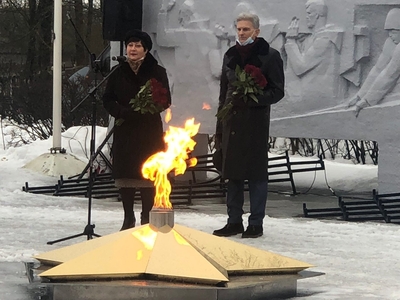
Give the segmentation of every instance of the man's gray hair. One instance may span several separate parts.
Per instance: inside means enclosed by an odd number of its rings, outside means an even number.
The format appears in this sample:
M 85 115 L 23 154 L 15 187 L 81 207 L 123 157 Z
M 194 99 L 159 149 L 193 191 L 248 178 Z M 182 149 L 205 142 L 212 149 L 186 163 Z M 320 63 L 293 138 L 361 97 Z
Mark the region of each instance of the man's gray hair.
M 260 21 L 258 16 L 255 14 L 250 13 L 246 12 L 242 12 L 244 13 L 240 13 L 236 19 L 235 26 L 236 26 L 239 21 L 250 21 L 253 25 L 255 29 L 259 29 L 260 25 Z
M 307 8 L 311 6 L 314 8 L 318 15 L 322 17 L 326 17 L 328 13 L 328 8 L 324 0 L 308 0 L 305 5 L 306 7 Z

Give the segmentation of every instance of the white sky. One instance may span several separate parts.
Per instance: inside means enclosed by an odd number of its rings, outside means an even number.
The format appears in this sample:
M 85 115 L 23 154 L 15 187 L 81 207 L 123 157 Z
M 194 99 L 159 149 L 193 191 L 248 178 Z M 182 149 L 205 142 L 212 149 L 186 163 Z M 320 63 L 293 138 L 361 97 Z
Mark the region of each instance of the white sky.
M 264 236 L 257 239 L 242 239 L 238 236 L 230 239 L 246 244 L 304 261 L 317 266 L 309 270 L 326 273 L 322 276 L 298 281 L 298 299 L 400 299 L 400 225 L 367 222 L 363 223 L 352 223 L 340 221 L 297 218 L 276 218 L 266 217 L 264 224 Z M 32 186 L 56 184 L 57 178 L 37 174 L 22 168 L 23 165 L 52 148 L 52 140 L 39 141 L 21 147 L 4 149 L 3 138 L 0 134 L 0 262 L 20 262 L 30 260 L 33 255 L 48 251 L 74 243 L 83 242 L 85 237 L 75 239 L 50 246 L 47 241 L 81 233 L 87 222 L 87 199 L 76 197 L 56 197 L 25 193 L 21 189 L 26 181 Z M 332 188 L 353 192 L 367 192 L 376 186 L 377 166 L 355 166 L 351 164 L 326 161 L 327 179 Z M 91 222 L 96 224 L 95 232 L 104 235 L 118 231 L 122 221 L 122 205 L 114 199 L 94 199 Z M 175 210 L 175 222 L 196 229 L 209 233 L 225 224 L 226 215 L 209 213 L 203 208 L 204 214 L 187 210 Z M 74 127 L 62 135 L 76 138 L 63 138 L 62 145 L 67 151 L 84 159 L 84 144 L 89 145 L 90 129 Z M 297 187 L 307 189 L 313 180 L 314 174 L 303 175 L 296 178 Z M 313 188 L 326 188 L 323 172 L 319 172 Z M 101 143 L 106 133 L 106 129 L 97 127 L 97 141 Z M 5 141 L 7 144 L 9 128 L 5 128 Z

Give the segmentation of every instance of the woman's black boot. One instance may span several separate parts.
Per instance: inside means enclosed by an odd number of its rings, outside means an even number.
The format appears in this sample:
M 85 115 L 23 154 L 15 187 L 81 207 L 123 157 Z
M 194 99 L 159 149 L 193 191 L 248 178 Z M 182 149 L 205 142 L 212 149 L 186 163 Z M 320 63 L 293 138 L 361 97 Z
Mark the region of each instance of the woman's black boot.
M 134 188 L 121 188 L 119 191 L 121 198 L 123 206 L 124 212 L 124 219 L 123 224 L 120 230 L 120 231 L 131 228 L 135 227 L 135 223 L 136 221 L 133 208 L 134 208 L 134 200 L 136 189 Z
M 155 194 L 155 188 L 151 187 L 153 188 L 142 188 L 140 189 L 142 204 L 141 221 L 141 225 L 143 225 L 149 223 L 149 213 L 153 207 Z

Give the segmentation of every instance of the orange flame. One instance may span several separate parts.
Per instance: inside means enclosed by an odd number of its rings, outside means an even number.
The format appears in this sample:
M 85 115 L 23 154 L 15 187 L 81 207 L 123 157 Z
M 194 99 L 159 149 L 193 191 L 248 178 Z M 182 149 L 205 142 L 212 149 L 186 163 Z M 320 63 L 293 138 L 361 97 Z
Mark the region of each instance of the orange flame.
M 208 103 L 204 102 L 203 105 L 202 109 L 205 110 L 210 110 L 211 108 L 211 107 Z
M 154 185 L 156 188 L 156 193 L 154 201 L 154 207 L 157 208 L 172 209 L 172 205 L 169 200 L 169 196 L 171 192 L 171 185 L 167 176 L 173 169 L 175 174 L 176 175 L 183 174 L 187 167 L 188 152 L 192 152 L 196 143 L 191 137 L 195 136 L 199 130 L 200 124 L 194 124 L 194 118 L 193 118 L 186 121 L 184 128 L 180 128 L 171 126 L 169 128 L 165 133 L 164 140 L 167 145 L 167 150 L 163 152 L 159 152 L 149 157 L 144 164 L 142 168 L 142 174 L 144 178 L 154 181 Z M 193 166 L 197 164 L 197 158 L 192 158 L 189 162 L 189 166 Z
M 168 108 L 166 111 L 165 118 L 165 122 L 168 123 L 169 123 L 169 122 L 172 118 L 172 114 L 171 109 Z

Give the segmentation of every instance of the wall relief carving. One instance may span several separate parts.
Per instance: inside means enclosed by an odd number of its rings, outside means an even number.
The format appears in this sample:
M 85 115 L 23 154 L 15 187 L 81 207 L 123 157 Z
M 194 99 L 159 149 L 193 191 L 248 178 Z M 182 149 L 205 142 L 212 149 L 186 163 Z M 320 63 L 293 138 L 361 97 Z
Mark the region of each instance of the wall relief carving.
M 382 49 L 376 62 L 366 77 L 360 89 L 348 102 L 348 107 L 354 107 L 355 116 L 357 116 L 363 108 L 376 105 L 386 101 L 396 100 L 395 94 L 399 95 L 400 87 L 398 83 L 400 75 L 400 8 L 392 8 L 388 13 L 385 21 L 384 28 L 388 36 L 385 41 Z M 385 97 L 391 92 L 392 95 L 387 98 Z
M 159 0 L 145 2 L 144 30 L 151 31 L 157 44 L 155 54 L 168 70 L 173 87 L 176 121 L 181 123 L 183 119 L 195 114 L 203 124 L 202 131 L 209 133 L 214 132 L 215 115 L 219 90 L 219 79 L 223 55 L 228 48 L 235 43 L 234 17 L 241 12 L 248 11 L 256 13 L 260 16 L 261 34 L 273 47 L 279 50 L 285 62 L 286 88 L 286 97 L 273 108 L 273 118 L 288 117 L 342 108 L 352 110 L 355 117 L 364 108 L 385 103 L 392 99 L 398 88 L 398 62 L 395 37 L 400 27 L 398 23 L 400 4 L 375 3 L 371 1 L 355 1 L 309 0 L 299 1 L 291 0 L 262 3 L 254 1 L 229 1 Z
M 214 134 L 215 128 L 220 71 L 224 52 L 235 43 L 235 33 L 233 21 L 240 12 L 249 11 L 259 14 L 261 24 L 261 36 L 280 52 L 285 64 L 286 86 L 286 97 L 272 108 L 272 118 L 270 134 L 274 136 L 373 140 L 379 142 L 379 186 L 387 191 L 398 190 L 396 184 L 400 179 L 398 150 L 400 143 L 397 112 L 400 102 L 400 45 L 400 0 L 273 0 L 269 1 L 203 0 L 154 0 L 144 2 L 144 20 L 143 29 L 151 34 L 155 43 L 155 55 L 168 70 L 173 91 L 173 122 L 180 125 L 188 118 L 193 116 L 202 124 L 200 132 Z

